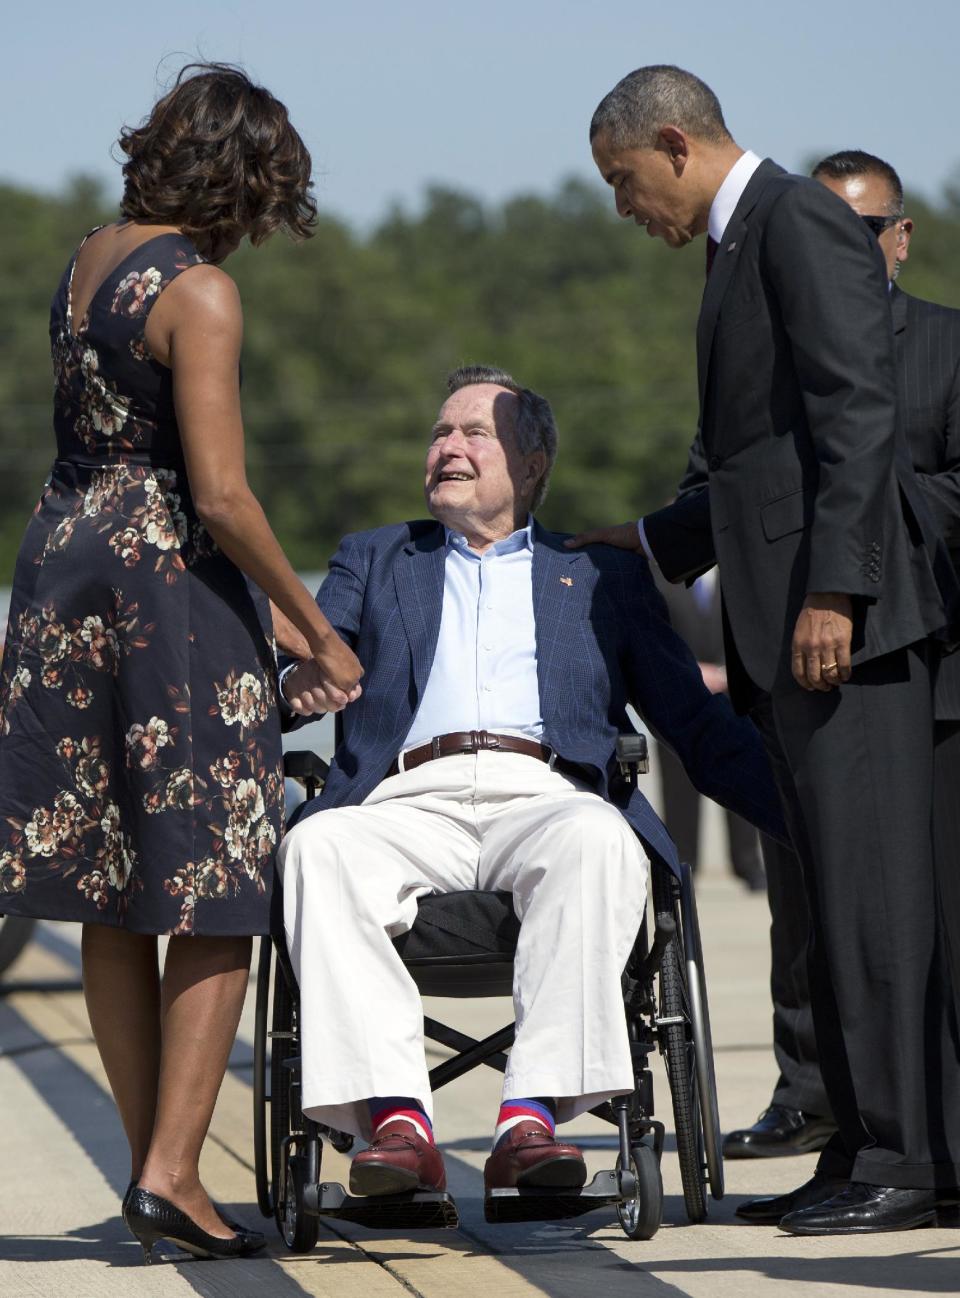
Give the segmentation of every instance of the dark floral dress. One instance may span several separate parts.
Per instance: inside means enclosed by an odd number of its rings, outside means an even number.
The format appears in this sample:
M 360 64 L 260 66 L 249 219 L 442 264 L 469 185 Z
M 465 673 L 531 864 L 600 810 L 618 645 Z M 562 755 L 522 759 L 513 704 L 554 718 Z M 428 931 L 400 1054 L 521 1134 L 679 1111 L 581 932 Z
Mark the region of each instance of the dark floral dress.
M 203 259 L 185 237 L 166 233 L 141 244 L 106 278 L 74 331 L 70 298 L 75 254 L 53 300 L 51 318 L 57 457 L 18 555 L 0 682 L 0 913 L 103 923 L 146 934 L 242 935 L 267 932 L 274 857 L 282 826 L 283 800 L 275 666 L 266 600 L 221 552 L 198 520 L 191 500 L 173 407 L 171 372 L 149 356 L 143 336 L 149 312 L 168 283 Z

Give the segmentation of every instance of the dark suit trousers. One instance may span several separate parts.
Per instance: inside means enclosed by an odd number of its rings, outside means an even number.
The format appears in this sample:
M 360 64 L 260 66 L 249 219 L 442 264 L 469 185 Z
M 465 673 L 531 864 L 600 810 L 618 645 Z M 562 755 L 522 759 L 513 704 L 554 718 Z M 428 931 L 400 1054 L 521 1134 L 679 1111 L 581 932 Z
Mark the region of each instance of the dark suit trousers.
M 678 855 L 696 871 L 700 837 L 701 795 L 691 781 L 682 764 L 670 748 L 658 743 L 659 765 L 665 824 L 677 847 Z M 727 829 L 730 862 L 735 876 L 747 882 L 762 872 L 758 832 L 755 827 L 725 807 L 723 811 Z
M 774 1011 L 773 1019 L 774 1051 L 780 1074 L 772 1102 L 826 1117 L 831 1111 L 819 1065 L 807 974 L 807 948 L 809 937 L 809 914 L 802 874 L 796 855 L 777 841 L 763 835 L 762 842 L 771 915 L 771 989 Z M 955 1006 L 960 1006 L 960 721 L 936 721 L 934 727 L 934 858 Z
M 808 974 L 817 1048 L 828 1098 L 839 1129 L 819 1159 L 822 1171 L 876 1184 L 925 1188 L 960 1185 L 960 1051 L 938 921 L 931 830 L 933 759 L 932 679 L 925 645 L 892 653 L 856 669 L 849 684 L 828 694 L 789 690 L 764 700 L 756 717 L 766 739 L 804 875 L 811 922 Z
M 953 985 L 955 1006 L 960 1008 L 960 721 L 942 721 L 935 724 L 934 827 L 934 853 L 938 887 L 941 902 L 946 946 Z

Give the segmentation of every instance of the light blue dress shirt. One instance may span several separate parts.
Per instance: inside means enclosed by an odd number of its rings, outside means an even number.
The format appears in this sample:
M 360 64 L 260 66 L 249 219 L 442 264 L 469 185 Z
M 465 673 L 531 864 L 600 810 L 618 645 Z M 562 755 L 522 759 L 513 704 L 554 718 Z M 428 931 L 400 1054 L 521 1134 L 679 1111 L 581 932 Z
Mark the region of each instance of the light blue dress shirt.
M 421 702 L 403 748 L 415 747 L 447 732 L 478 730 L 514 733 L 539 740 L 543 732 L 538 681 L 532 583 L 533 549 L 531 517 L 527 526 L 493 545 L 482 555 L 470 549 L 464 536 L 447 529 L 442 612 L 436 652 Z

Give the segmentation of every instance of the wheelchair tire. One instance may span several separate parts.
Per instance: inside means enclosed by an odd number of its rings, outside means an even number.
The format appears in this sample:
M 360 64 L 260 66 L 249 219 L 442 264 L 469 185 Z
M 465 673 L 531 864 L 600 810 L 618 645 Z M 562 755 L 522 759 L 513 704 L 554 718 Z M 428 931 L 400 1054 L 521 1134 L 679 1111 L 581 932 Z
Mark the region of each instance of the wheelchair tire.
M 646 1144 L 640 1144 L 632 1147 L 632 1167 L 637 1183 L 637 1193 L 632 1200 L 617 1205 L 617 1215 L 624 1234 L 631 1240 L 650 1240 L 655 1236 L 661 1224 L 663 1205 L 663 1189 L 659 1161 L 653 1148 Z M 617 1171 L 621 1166 L 621 1160 L 618 1154 Z
M 705 1220 L 707 1212 L 704 1172 L 705 1161 L 697 1083 L 696 1054 L 692 1034 L 686 979 L 678 942 L 674 936 L 664 950 L 659 972 L 659 1017 L 664 1020 L 680 1020 L 661 1024 L 659 1032 L 664 1051 L 675 1124 L 676 1143 L 686 1212 L 690 1221 L 696 1224 Z
M 682 908 L 687 987 L 690 993 L 690 1012 L 695 1051 L 706 1171 L 712 1197 L 718 1201 L 724 1197 L 724 1178 L 718 1097 L 706 985 L 695 892 L 690 875 L 685 878 L 682 893 Z
M 294 1023 L 294 1010 L 293 999 L 282 968 L 278 961 L 273 989 L 271 1056 L 270 1073 L 271 1077 L 270 1130 L 272 1201 L 275 1211 L 282 1197 L 280 1180 L 282 1165 L 282 1142 L 293 1130 L 298 1129 L 300 1114 L 291 1112 L 291 1074 L 283 1063 L 298 1051 L 297 1043 L 291 1039 Z
M 31 936 L 36 924 L 36 919 L 13 916 L 0 916 L 0 976 L 16 961 Z
M 271 938 L 263 937 L 260 944 L 256 991 L 253 1075 L 253 1119 L 255 1179 L 258 1205 L 263 1217 L 273 1216 L 273 1204 L 270 1179 L 270 1160 L 268 1154 L 268 1125 L 267 1110 L 270 1100 L 267 1094 L 267 1058 L 268 1022 L 272 949 Z
M 298 1253 L 311 1251 L 316 1245 L 319 1234 L 319 1220 L 317 1216 L 307 1214 L 304 1210 L 304 1192 L 309 1180 L 307 1159 L 298 1153 L 287 1159 L 285 1192 L 277 1199 L 277 1224 L 285 1246 L 289 1251 Z

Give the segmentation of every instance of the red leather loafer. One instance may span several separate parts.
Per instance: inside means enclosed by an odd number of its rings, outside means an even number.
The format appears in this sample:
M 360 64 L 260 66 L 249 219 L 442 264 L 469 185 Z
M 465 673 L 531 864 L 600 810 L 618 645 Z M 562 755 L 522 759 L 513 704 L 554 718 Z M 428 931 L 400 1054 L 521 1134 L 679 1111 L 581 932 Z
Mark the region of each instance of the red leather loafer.
M 384 1123 L 370 1146 L 356 1155 L 351 1164 L 349 1183 L 351 1194 L 367 1196 L 395 1194 L 417 1190 L 444 1191 L 446 1183 L 444 1163 L 440 1151 L 421 1136 L 410 1123 L 401 1120 Z
M 576 1188 L 583 1186 L 586 1180 L 586 1167 L 580 1150 L 573 1145 L 560 1143 L 539 1124 L 520 1122 L 510 1129 L 502 1143 L 487 1159 L 484 1170 L 484 1182 L 487 1190 L 519 1187 Z

